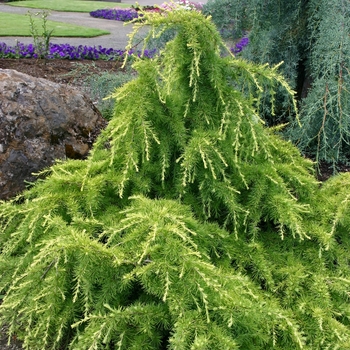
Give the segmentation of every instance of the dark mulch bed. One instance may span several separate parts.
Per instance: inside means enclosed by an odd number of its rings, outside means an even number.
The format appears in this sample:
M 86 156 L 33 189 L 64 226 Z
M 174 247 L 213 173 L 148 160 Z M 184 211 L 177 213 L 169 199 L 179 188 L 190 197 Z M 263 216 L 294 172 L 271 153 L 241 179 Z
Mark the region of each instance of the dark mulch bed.
M 6 326 L 4 326 L 0 328 L 0 349 L 3 350 L 18 350 L 23 349 L 20 341 L 15 338 L 17 337 L 12 337 L 10 345 L 6 344 L 8 343 L 8 338 L 6 334 L 7 330 Z
M 319 172 L 317 176 L 320 181 L 325 181 L 330 177 L 338 173 L 349 172 L 350 172 L 350 164 L 340 163 L 336 164 L 336 168 L 335 170 L 332 164 L 328 164 L 323 162 L 319 166 Z
M 0 69 L 12 69 L 39 78 L 44 78 L 62 84 L 69 84 L 78 87 L 82 85 L 84 79 L 89 75 L 96 74 L 108 71 L 109 72 L 116 72 L 121 71 L 122 62 L 118 61 L 107 61 L 99 60 L 95 61 L 87 60 L 80 60 L 78 61 L 54 59 L 50 60 L 24 59 L 12 59 L 0 58 Z

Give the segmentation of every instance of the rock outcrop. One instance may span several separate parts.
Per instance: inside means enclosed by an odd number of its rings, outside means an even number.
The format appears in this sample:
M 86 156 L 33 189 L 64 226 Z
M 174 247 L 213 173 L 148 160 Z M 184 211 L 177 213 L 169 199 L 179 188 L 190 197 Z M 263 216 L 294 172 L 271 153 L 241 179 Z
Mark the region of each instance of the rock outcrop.
M 85 159 L 98 133 L 106 126 L 106 122 L 90 100 L 75 88 L 55 83 L 48 80 L 37 78 L 12 70 L 6 70 L 0 69 L 0 199 L 7 199 L 17 194 L 25 189 L 27 181 L 32 182 L 36 179 L 32 174 L 51 165 L 58 159 L 72 158 L 77 159 Z

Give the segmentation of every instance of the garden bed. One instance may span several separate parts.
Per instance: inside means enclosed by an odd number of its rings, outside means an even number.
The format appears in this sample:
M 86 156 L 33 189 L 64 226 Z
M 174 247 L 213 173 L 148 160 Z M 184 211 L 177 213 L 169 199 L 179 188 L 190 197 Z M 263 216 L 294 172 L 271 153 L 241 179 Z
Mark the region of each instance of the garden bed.
M 88 60 L 77 60 L 57 59 L 47 60 L 45 65 L 45 60 L 29 59 L 22 59 L 0 58 L 0 69 L 13 69 L 26 74 L 39 78 L 44 78 L 56 82 L 56 83 L 67 84 L 83 89 L 83 85 L 87 75 L 100 74 L 104 72 L 116 73 L 122 71 L 122 61 Z M 321 163 L 320 166 L 320 173 L 318 177 L 320 181 L 324 181 L 334 174 L 331 164 Z M 350 165 L 342 163 L 337 164 L 338 172 L 346 172 L 350 171 Z

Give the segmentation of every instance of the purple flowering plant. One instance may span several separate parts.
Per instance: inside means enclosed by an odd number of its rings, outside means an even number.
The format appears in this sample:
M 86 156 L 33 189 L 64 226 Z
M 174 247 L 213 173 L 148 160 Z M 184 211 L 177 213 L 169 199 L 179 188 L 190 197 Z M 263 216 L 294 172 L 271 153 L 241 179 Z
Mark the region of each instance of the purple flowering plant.
M 201 11 L 203 7 L 203 3 L 186 0 L 178 0 L 180 1 L 167 3 L 166 1 L 159 6 L 145 6 L 137 7 L 133 6 L 130 8 L 115 8 L 99 9 L 95 11 L 90 12 L 90 16 L 97 18 L 102 18 L 110 20 L 126 21 L 130 21 L 143 16 L 140 12 L 144 11 L 151 12 L 171 11 L 179 8 L 189 10 Z
M 127 53 L 126 50 L 108 48 L 104 48 L 101 46 L 87 46 L 83 45 L 75 46 L 68 44 L 55 44 L 51 43 L 50 42 L 46 59 L 58 59 L 81 60 L 87 59 L 88 60 L 122 60 L 125 56 L 125 54 L 132 55 L 137 55 L 138 57 L 153 58 L 157 53 L 157 49 L 147 50 L 147 49 L 142 52 L 141 50 L 129 50 Z M 24 44 L 19 42 L 14 46 L 10 46 L 0 41 L 0 58 L 39 58 L 34 44 Z M 245 36 L 238 41 L 235 46 L 230 48 L 230 52 L 235 55 L 240 54 L 249 43 L 249 38 Z
M 247 36 L 243 36 L 235 45 L 235 46 L 230 48 L 230 51 L 235 55 L 236 55 L 243 51 L 245 47 L 249 44 L 249 38 Z
M 50 43 L 48 53 L 46 59 L 58 59 L 81 60 L 87 59 L 88 60 L 122 60 L 125 56 L 125 54 L 132 55 L 136 55 L 139 57 L 143 56 L 145 58 L 153 58 L 157 53 L 157 49 L 147 50 L 147 49 L 142 52 L 141 50 L 130 50 L 127 52 L 124 50 L 109 48 L 104 48 L 101 46 L 84 46 L 86 45 L 73 46 L 69 44 L 56 44 Z M 39 58 L 34 45 L 32 44 L 24 44 L 19 42 L 14 46 L 7 45 L 6 43 L 0 42 L 0 58 Z M 248 37 L 243 37 L 240 41 L 235 44 L 235 46 L 230 48 L 230 51 L 235 55 L 240 54 L 249 43 Z
M 139 17 L 139 15 L 135 8 L 131 8 L 111 8 L 107 9 L 99 9 L 95 11 L 90 12 L 90 16 L 94 17 L 95 18 L 102 18 L 110 20 L 126 21 L 130 21 L 134 19 Z
M 130 50 L 127 52 L 124 50 L 118 50 L 111 48 L 104 48 L 101 46 L 86 46 L 84 45 L 74 46 L 67 44 L 56 44 L 50 43 L 48 52 L 47 59 L 58 59 L 81 60 L 87 59 L 88 60 L 122 60 L 126 54 L 131 55 L 136 55 L 140 57 L 142 53 L 140 50 Z M 0 43 L 0 58 L 39 58 L 36 52 L 34 44 L 28 44 L 18 43 L 14 46 L 10 46 L 4 43 Z M 148 58 L 152 58 L 156 54 L 156 50 L 144 50 L 143 57 Z

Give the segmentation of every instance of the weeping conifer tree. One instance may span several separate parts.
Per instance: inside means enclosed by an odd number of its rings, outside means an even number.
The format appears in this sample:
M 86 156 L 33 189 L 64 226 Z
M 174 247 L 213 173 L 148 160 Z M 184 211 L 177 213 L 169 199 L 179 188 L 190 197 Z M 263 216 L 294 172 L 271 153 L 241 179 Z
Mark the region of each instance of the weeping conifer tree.
M 349 101 L 350 55 L 350 4 L 344 0 L 325 0 L 279 1 L 251 0 L 247 1 L 231 0 L 209 0 L 205 7 L 205 12 L 213 15 L 214 21 L 226 39 L 234 39 L 245 34 L 249 35 L 250 43 L 243 55 L 254 62 L 275 64 L 284 61 L 281 69 L 289 84 L 296 90 L 299 104 L 301 125 L 292 121 L 290 117 L 292 111 L 283 90 L 277 90 L 278 104 L 275 114 L 267 100 L 262 110 L 265 120 L 271 125 L 284 121 L 290 122 L 290 126 L 285 133 L 304 153 L 318 161 L 325 161 L 333 164 L 350 159 L 350 105 Z
M 145 13 L 143 22 L 135 24 L 135 32 L 144 25 L 151 25 L 148 39 L 168 29 L 175 29 L 177 34 L 165 47 L 160 56 L 149 60 L 138 59 L 134 65 L 139 76 L 115 91 L 116 105 L 113 118 L 96 143 L 88 159 L 60 162 L 45 171 L 46 178 L 16 198 L 0 204 L 0 289 L 4 297 L 0 306 L 1 322 L 9 326 L 9 340 L 15 333 L 28 349 L 219 349 L 310 349 L 333 348 L 345 349 L 350 347 L 349 302 L 350 274 L 348 257 L 349 193 L 345 187 L 350 177 L 335 178 L 321 188 L 313 176 L 313 163 L 301 157 L 296 147 L 276 136 L 276 130 L 265 128 L 258 114 L 260 95 L 269 90 L 273 100 L 275 88 L 283 87 L 290 96 L 293 92 L 275 67 L 253 64 L 229 55 L 220 55 L 225 46 L 214 24 L 200 13 L 178 9 L 162 14 Z

